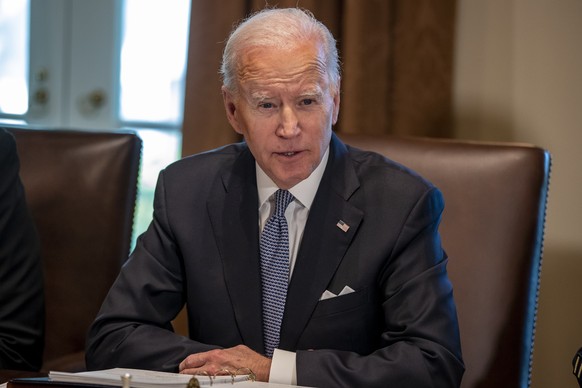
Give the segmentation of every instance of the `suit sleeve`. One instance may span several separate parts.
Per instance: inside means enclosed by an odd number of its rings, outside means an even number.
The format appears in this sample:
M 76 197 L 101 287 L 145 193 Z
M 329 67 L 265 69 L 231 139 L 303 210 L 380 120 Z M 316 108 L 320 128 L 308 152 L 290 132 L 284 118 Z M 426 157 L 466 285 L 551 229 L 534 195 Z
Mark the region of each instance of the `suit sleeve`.
M 297 351 L 297 381 L 299 385 L 325 387 L 458 387 L 460 383 L 464 368 L 461 358 L 459 334 L 451 286 L 446 273 L 447 258 L 441 247 L 438 228 L 443 207 L 442 195 L 436 188 L 430 188 L 418 201 L 402 226 L 395 244 L 378 278 L 376 289 L 381 297 L 383 317 L 383 329 L 378 348 L 368 355 L 328 349 Z
M 6 131 L 0 128 L 0 369 L 31 370 L 38 370 L 41 366 L 44 343 L 44 305 L 43 278 L 40 257 L 40 246 L 36 230 L 26 202 L 24 189 L 19 177 L 19 163 L 14 138 Z
M 185 293 L 180 254 L 167 218 L 167 212 L 163 170 L 156 186 L 153 221 L 146 232 L 139 237 L 135 248 L 109 292 L 88 334 L 86 361 L 89 370 L 117 367 L 140 368 L 176 372 L 179 364 L 187 355 L 216 348 L 217 347 L 200 343 L 175 333 L 171 323 L 185 303 Z

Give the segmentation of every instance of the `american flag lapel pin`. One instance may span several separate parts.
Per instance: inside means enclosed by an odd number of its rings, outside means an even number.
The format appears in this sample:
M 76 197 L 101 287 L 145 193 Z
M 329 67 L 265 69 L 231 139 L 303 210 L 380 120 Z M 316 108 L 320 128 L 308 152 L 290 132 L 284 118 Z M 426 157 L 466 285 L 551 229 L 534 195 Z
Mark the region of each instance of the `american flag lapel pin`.
M 351 227 L 342 220 L 339 220 L 336 225 L 336 226 L 344 232 L 347 232 L 349 229 Z

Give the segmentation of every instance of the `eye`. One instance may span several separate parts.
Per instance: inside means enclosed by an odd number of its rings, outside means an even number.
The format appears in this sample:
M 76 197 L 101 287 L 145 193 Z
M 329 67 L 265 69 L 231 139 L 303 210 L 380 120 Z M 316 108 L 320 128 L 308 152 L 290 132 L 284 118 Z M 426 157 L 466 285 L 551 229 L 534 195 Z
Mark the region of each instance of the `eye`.
M 310 105 L 316 102 L 315 101 L 315 100 L 311 98 L 307 98 L 302 100 L 302 105 Z
M 259 107 L 265 109 L 270 109 L 274 107 L 274 104 L 269 102 L 263 102 L 265 103 L 261 103 L 260 102 Z

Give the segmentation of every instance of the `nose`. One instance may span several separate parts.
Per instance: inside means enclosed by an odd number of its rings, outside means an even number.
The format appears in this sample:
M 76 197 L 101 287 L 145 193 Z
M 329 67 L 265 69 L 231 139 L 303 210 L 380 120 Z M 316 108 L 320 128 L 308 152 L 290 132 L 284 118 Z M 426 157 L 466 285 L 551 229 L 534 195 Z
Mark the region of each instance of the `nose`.
M 277 134 L 279 136 L 288 138 L 296 136 L 299 132 L 299 122 L 298 117 L 294 109 L 290 106 L 286 106 L 281 109 L 280 114 L 280 122 L 278 127 Z

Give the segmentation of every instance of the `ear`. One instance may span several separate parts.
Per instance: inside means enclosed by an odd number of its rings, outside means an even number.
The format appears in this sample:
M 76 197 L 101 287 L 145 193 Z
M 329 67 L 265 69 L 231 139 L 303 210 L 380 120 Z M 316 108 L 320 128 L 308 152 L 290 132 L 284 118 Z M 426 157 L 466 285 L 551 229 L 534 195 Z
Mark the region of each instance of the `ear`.
M 224 106 L 226 111 L 226 115 L 229 122 L 232 127 L 237 133 L 242 134 L 242 132 L 238 118 L 237 97 L 230 91 L 224 86 L 222 86 L 222 93 Z
M 338 79 L 338 84 L 333 97 L 333 106 L 334 104 L 333 111 L 333 119 L 332 123 L 334 126 L 337 122 L 339 116 L 340 100 L 340 90 L 341 90 L 340 86 L 340 82 Z

